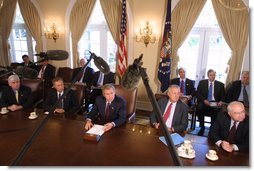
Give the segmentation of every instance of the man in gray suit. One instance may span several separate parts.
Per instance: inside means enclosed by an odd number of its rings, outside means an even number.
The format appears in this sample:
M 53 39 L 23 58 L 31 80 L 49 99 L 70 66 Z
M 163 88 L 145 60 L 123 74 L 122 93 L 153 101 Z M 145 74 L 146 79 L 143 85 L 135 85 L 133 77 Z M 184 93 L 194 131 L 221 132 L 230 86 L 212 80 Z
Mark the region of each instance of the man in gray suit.
M 158 104 L 160 108 L 163 115 L 163 118 L 167 127 L 168 128 L 169 132 L 178 132 L 180 133 L 186 130 L 188 125 L 188 107 L 185 103 L 180 100 L 180 87 L 177 85 L 171 85 L 168 89 L 167 93 L 168 97 L 161 98 L 158 102 Z M 150 117 L 150 121 L 153 127 L 154 127 L 159 130 L 160 123 L 159 125 L 158 120 L 156 116 L 155 111 L 153 111 Z

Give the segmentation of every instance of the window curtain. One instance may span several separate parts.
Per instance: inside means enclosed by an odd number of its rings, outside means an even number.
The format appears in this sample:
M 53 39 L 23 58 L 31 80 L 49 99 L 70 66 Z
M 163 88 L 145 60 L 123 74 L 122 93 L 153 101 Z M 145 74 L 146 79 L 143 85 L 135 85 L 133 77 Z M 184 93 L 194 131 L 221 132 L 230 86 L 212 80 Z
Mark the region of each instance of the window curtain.
M 228 73 L 226 81 L 226 85 L 231 81 L 239 79 L 239 77 L 243 61 L 244 53 L 247 44 L 249 33 L 249 14 L 247 8 L 240 10 L 235 9 L 230 7 L 231 2 L 232 4 L 232 0 L 223 0 L 224 6 L 221 0 L 212 0 L 213 7 L 220 27 L 222 31 L 224 37 L 227 43 L 231 49 L 232 50 L 232 54 L 230 59 L 228 63 L 229 67 Z M 228 7 L 224 5 L 226 4 L 229 6 Z M 243 2 L 241 3 L 245 6 Z
M 87 24 L 92 11 L 95 4 L 96 0 L 77 0 L 72 9 L 70 19 L 70 27 L 72 42 L 73 61 L 78 61 L 78 43 L 84 31 Z M 74 67 L 77 67 L 77 62 L 74 62 Z
M 19 6 L 20 6 L 20 10 L 26 25 L 28 28 L 32 36 L 35 40 L 36 41 L 36 45 L 35 49 L 37 53 L 42 52 L 42 37 L 41 22 L 40 17 L 35 7 L 31 1 L 29 0 L 18 0 Z
M 120 0 L 100 0 L 100 1 L 102 8 L 104 14 L 108 25 L 109 27 L 109 29 L 116 44 L 119 44 L 120 29 L 121 17 L 121 5 L 122 7 Z
M 0 11 L 0 33 L 0 39 L 2 47 L 0 47 L 0 51 L 2 51 L 2 55 L 4 55 L 0 57 L 0 65 L 7 66 L 10 64 L 10 58 L 9 49 L 10 47 L 8 41 L 9 36 L 11 32 L 14 19 L 15 10 L 16 8 L 17 0 L 4 0 L 3 3 L 3 5 Z
M 171 27 L 172 31 L 172 55 L 171 74 L 171 78 L 175 78 L 177 76 L 176 72 L 179 59 L 178 52 L 178 50 L 188 35 L 196 21 L 198 17 L 206 2 L 206 0 L 180 0 L 176 7 L 174 9 L 172 13 L 172 23 Z

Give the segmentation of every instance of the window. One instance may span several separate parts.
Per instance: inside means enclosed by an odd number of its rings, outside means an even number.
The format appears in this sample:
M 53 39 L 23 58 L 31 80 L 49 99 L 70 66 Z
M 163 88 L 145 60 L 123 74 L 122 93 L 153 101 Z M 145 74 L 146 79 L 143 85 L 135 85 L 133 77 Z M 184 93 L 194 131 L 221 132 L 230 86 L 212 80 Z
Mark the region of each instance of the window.
M 25 24 L 18 5 L 17 3 L 16 14 L 15 19 L 11 34 L 10 35 L 9 40 L 11 48 L 10 50 L 11 56 L 11 62 L 23 62 L 22 57 L 22 55 L 27 54 L 31 57 L 30 58 L 32 61 L 36 59 L 35 57 L 34 59 L 35 46 L 36 42 L 33 39 L 30 33 Z
M 226 74 L 227 63 L 231 55 L 231 51 L 225 41 L 218 24 L 212 5 L 211 0 L 208 0 L 196 22 L 192 30 L 183 44 L 179 50 L 179 56 L 180 60 L 177 66 L 187 68 L 186 76 L 191 79 L 195 80 L 196 85 L 197 87 L 199 80 L 207 78 L 207 74 L 206 74 L 209 69 L 214 69 L 216 72 L 216 79 L 224 83 L 225 83 L 226 79 L 227 73 Z
M 101 57 L 109 64 L 111 72 L 115 72 L 116 71 L 115 66 L 116 68 L 116 59 L 117 45 L 116 45 L 108 28 L 99 0 L 97 0 L 94 9 L 92 13 L 85 31 L 80 41 L 79 40 L 78 50 L 81 58 L 85 57 L 86 59 L 90 59 L 90 55 L 89 51 L 90 51 Z M 98 71 L 97 67 L 94 65 L 93 61 L 91 61 L 90 66 L 96 71 Z

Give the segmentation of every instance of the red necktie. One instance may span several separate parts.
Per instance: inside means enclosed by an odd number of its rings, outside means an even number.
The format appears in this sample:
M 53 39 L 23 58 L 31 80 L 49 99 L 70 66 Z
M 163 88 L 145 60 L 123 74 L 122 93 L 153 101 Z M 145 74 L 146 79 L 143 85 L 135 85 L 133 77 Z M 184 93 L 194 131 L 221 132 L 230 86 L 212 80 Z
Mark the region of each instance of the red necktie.
M 41 69 L 41 79 L 43 79 L 45 68 L 47 66 L 43 65 Z
M 110 108 L 110 104 L 111 103 L 107 102 L 105 111 L 106 117 L 107 118 L 109 118 Z
M 163 116 L 164 121 L 166 122 L 170 115 L 171 110 L 172 106 L 172 104 L 171 102 L 167 109 L 164 115 Z
M 230 144 L 234 143 L 234 141 L 236 133 L 236 121 L 234 121 L 233 125 L 230 130 L 229 133 L 228 138 L 228 142 L 232 143 Z

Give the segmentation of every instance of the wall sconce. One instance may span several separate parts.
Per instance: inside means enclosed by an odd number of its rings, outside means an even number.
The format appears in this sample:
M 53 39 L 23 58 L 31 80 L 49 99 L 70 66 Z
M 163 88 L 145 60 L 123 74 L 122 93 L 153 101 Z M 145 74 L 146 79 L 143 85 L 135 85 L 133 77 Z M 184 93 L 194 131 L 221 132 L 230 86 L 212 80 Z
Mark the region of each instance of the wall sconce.
M 136 31 L 136 42 L 143 42 L 145 44 L 146 48 L 148 44 L 151 43 L 153 44 L 154 42 L 155 44 L 156 38 L 153 34 L 153 30 L 152 29 L 149 25 L 149 23 L 147 20 L 146 25 L 144 28 L 140 27 L 139 30 Z
M 47 27 L 46 24 L 47 23 L 45 20 L 45 27 L 44 29 L 45 33 L 45 37 L 48 39 L 53 39 L 56 43 L 56 40 L 60 38 L 60 29 L 56 27 L 56 25 L 54 21 L 52 25 L 53 26 Z

